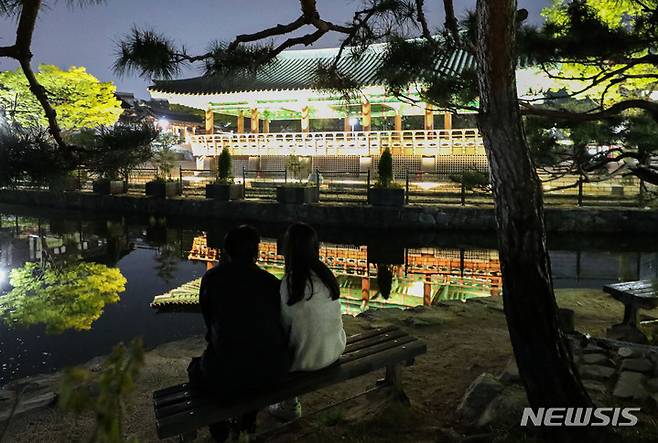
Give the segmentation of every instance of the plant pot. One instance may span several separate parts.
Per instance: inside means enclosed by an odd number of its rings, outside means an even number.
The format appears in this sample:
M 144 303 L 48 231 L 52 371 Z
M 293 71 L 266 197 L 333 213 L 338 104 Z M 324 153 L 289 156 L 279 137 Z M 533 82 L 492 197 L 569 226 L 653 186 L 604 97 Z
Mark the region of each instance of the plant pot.
M 243 186 L 240 184 L 207 184 L 205 190 L 206 198 L 213 199 L 220 201 L 240 200 L 244 198 Z
M 78 177 L 70 176 L 64 176 L 55 178 L 50 181 L 49 186 L 50 191 L 57 192 L 75 191 L 80 190 L 80 182 Z
M 368 203 L 374 206 L 403 207 L 405 203 L 405 190 L 402 188 L 392 188 L 372 187 L 368 189 Z
M 302 185 L 298 186 L 281 186 L 276 188 L 276 193 L 277 201 L 282 204 L 298 204 L 317 203 L 319 199 L 318 193 L 316 188 Z
M 179 188 L 178 183 L 174 181 L 150 181 L 145 184 L 145 192 L 147 196 L 155 198 L 168 198 L 177 196 Z
M 116 180 L 109 180 L 101 179 L 93 182 L 93 192 L 97 194 L 104 195 L 109 195 L 122 194 L 127 192 L 126 185 L 124 181 Z

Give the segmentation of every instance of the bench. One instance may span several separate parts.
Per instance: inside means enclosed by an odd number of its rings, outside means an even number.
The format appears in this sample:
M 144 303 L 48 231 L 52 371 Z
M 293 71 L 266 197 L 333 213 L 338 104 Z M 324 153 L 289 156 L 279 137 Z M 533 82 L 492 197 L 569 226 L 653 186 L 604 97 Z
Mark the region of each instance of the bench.
M 623 334 L 622 338 L 642 342 L 646 342 L 646 336 L 637 328 L 638 324 L 638 313 L 639 309 L 653 309 L 658 307 L 658 280 L 642 280 L 611 284 L 604 286 L 603 290 L 619 301 L 624 304 L 624 315 L 622 323 L 609 329 L 609 335 L 617 335 Z
M 177 436 L 183 441 L 196 437 L 196 430 L 212 423 L 220 421 L 294 397 L 361 376 L 381 368 L 386 368 L 385 377 L 378 387 L 389 387 L 392 393 L 400 398 L 405 398 L 401 383 L 401 365 L 413 365 L 415 357 L 426 352 L 426 344 L 396 327 L 391 326 L 366 331 L 349 337 L 344 353 L 336 363 L 320 371 L 291 373 L 286 380 L 276 387 L 229 402 L 224 402 L 202 391 L 192 389 L 187 383 L 174 386 L 154 392 L 153 399 L 158 437 L 162 439 Z

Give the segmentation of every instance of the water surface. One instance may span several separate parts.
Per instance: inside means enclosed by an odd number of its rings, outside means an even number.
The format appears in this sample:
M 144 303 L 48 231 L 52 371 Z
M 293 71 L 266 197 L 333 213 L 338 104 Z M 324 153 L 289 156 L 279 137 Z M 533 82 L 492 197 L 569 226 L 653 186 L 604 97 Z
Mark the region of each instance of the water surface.
M 150 306 L 155 296 L 165 294 L 201 277 L 218 252 L 225 232 L 233 226 L 215 222 L 204 224 L 152 218 L 91 217 L 68 212 L 45 212 L 16 207 L 0 207 L 0 305 L 10 293 L 9 277 L 12 270 L 21 270 L 31 277 L 22 283 L 21 304 L 0 312 L 0 385 L 13 379 L 37 373 L 50 372 L 108 353 L 115 344 L 141 335 L 147 347 L 202 333 L 204 324 L 194 308 L 156 310 Z M 344 313 L 356 314 L 365 309 L 422 305 L 449 299 L 467 301 L 474 297 L 500 297 L 501 280 L 494 235 L 453 232 L 417 233 L 346 230 L 320 230 L 323 260 L 335 271 L 341 285 Z M 599 288 L 609 282 L 658 277 L 658 247 L 655 240 L 618 237 L 579 237 L 549 238 L 555 287 Z M 262 237 L 260 264 L 279 277 L 282 273 L 283 260 L 278 254 L 278 243 L 285 227 L 259 224 Z M 34 281 L 45 283 L 34 288 Z

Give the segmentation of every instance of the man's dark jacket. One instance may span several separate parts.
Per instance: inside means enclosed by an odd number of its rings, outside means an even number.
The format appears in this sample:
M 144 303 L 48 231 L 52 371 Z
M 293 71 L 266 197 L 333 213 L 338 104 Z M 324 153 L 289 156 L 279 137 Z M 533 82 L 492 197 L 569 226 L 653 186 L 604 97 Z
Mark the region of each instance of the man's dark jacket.
M 287 373 L 289 362 L 287 339 L 280 321 L 279 280 L 253 263 L 223 263 L 206 272 L 202 280 L 200 292 L 200 305 L 207 328 L 206 339 L 208 344 L 201 361 L 201 371 L 206 384 L 212 389 L 222 392 L 231 392 L 240 393 L 269 386 L 277 382 Z

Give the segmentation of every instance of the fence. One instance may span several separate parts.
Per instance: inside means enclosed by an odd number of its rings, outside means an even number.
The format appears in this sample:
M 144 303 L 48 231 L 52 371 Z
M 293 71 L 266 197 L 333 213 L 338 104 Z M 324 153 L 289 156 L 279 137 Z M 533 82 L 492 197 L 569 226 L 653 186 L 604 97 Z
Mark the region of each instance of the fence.
M 315 185 L 318 191 L 319 200 L 323 202 L 367 202 L 367 191 L 371 183 L 371 174 L 370 170 L 364 171 L 333 171 L 316 169 L 312 176 L 312 181 Z
M 243 167 L 241 182 L 244 186 L 244 195 L 245 199 L 251 198 L 260 199 L 267 199 L 271 200 L 276 199 L 276 187 L 287 184 L 289 180 L 289 174 L 287 169 L 278 170 L 274 169 L 264 170 L 250 170 Z
M 243 167 L 235 178 L 236 183 L 245 184 L 245 199 L 275 200 L 277 186 L 299 181 L 317 187 L 320 202 L 348 202 L 355 203 L 367 201 L 367 190 L 376 179 L 372 168 L 364 170 L 353 168 L 343 170 L 314 168 L 302 173 L 298 171 L 295 175 L 289 168 L 251 169 Z M 539 172 L 544 194 L 545 205 L 606 206 L 644 206 L 655 203 L 658 196 L 658 186 L 649 184 L 633 176 L 592 176 L 588 178 L 573 174 L 560 174 L 555 171 Z M 484 186 L 473 186 L 464 182 L 464 172 L 440 172 L 407 169 L 397 174 L 395 184 L 405 188 L 406 203 L 429 205 L 436 204 L 493 205 L 492 193 Z M 179 194 L 186 198 L 205 198 L 205 185 L 216 181 L 216 172 L 209 169 L 186 169 L 179 166 L 178 173 L 171 178 L 179 183 Z M 154 168 L 136 168 L 124 177 L 127 193 L 134 195 L 144 195 L 146 183 L 154 179 L 158 170 Z M 82 192 L 92 192 L 94 181 L 99 177 L 90 170 L 81 167 L 74 175 Z M 48 184 L 14 183 L 13 189 L 49 189 Z
M 205 197 L 205 186 L 212 183 L 217 179 L 216 171 L 203 169 L 188 169 L 179 167 L 178 181 L 179 181 L 181 188 L 181 195 L 185 197 L 199 197 L 197 198 Z

